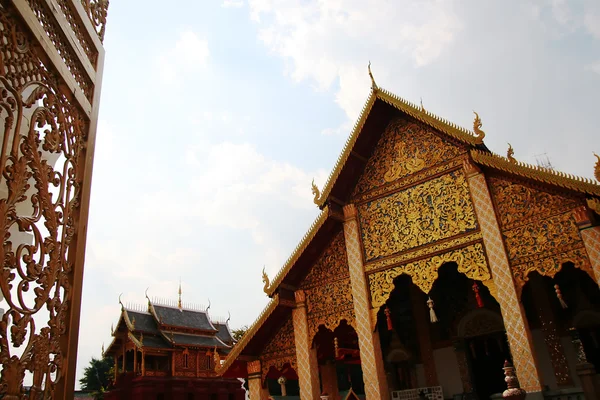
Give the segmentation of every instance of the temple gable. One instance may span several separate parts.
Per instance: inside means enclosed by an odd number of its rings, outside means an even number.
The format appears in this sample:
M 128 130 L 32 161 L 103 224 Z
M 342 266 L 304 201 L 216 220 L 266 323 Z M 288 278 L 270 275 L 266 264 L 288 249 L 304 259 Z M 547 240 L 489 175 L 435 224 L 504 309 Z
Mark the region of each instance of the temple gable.
M 295 347 L 295 343 L 293 325 L 291 314 L 289 314 L 284 323 L 278 331 L 270 340 L 266 345 L 261 354 L 262 374 L 264 380 L 272 366 L 280 372 L 282 372 L 287 363 L 292 369 L 297 370 L 296 362 Z
M 356 198 L 360 195 L 370 191 L 395 182 L 452 159 L 466 152 L 466 148 L 462 148 L 441 137 L 434 129 L 405 117 L 392 120 L 385 129 L 372 155 L 367 162 L 365 169 L 354 190 L 353 197 Z

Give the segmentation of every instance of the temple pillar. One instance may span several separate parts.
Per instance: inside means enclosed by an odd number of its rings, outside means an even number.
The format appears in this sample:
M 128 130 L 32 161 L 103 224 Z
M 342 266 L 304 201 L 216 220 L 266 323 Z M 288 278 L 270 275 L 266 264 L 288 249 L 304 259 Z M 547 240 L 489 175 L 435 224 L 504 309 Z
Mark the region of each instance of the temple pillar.
M 266 389 L 262 388 L 262 377 L 260 359 L 255 361 L 249 362 L 247 364 L 248 380 L 249 392 L 249 396 L 251 400 L 267 400 L 269 395 Z
M 296 306 L 292 311 L 295 345 L 296 349 L 297 371 L 299 381 L 300 397 L 304 399 L 317 399 L 320 393 L 319 386 L 318 366 L 317 361 L 316 349 L 312 349 L 312 345 L 308 332 L 307 314 L 305 293 L 301 290 L 295 291 Z
M 336 367 L 335 363 L 329 361 L 325 364 L 320 366 L 321 379 L 322 383 L 322 392 L 327 394 L 329 400 L 340 400 L 338 383 Z
M 471 371 L 469 365 L 468 359 L 465 348 L 466 344 L 466 340 L 461 338 L 453 341 L 453 346 L 459 369 L 459 372 L 463 389 L 463 393 L 473 393 L 473 385 L 471 375 Z
M 134 356 L 133 365 L 134 363 L 133 369 L 134 375 L 137 374 L 137 355 L 138 351 L 137 347 L 134 347 Z
M 492 200 L 484 176 L 478 168 L 469 161 L 465 161 L 465 170 L 475 210 L 480 227 L 494 283 L 496 287 L 497 299 L 500 306 L 513 359 L 513 363 L 522 386 L 528 392 L 537 392 L 541 393 L 542 387 L 531 335 L 522 305 L 519 300 L 510 264 L 507 256 Z
M 415 319 L 416 330 L 418 338 L 421 360 L 424 367 L 426 386 L 437 386 L 439 385 L 435 363 L 431 341 L 430 330 L 430 323 L 429 314 L 425 306 L 427 300 L 423 299 L 422 293 L 416 285 L 410 285 L 410 296 L 412 307 L 413 315 Z
M 581 207 L 575 210 L 574 215 L 577 224 L 580 230 L 580 233 L 590 261 L 596 282 L 600 287 L 600 226 L 592 226 L 590 215 L 585 207 Z
M 142 376 L 145 376 L 145 353 L 143 349 L 142 348 L 142 352 L 141 357 L 142 357 L 141 364 L 141 370 Z
M 558 386 L 566 387 L 573 385 L 573 381 L 570 375 L 567 361 L 561 341 L 556 326 L 555 318 L 549 296 L 548 292 L 541 279 L 536 279 L 540 276 L 532 277 L 529 282 L 531 289 L 534 306 L 539 317 L 544 339 L 551 361 L 554 373 Z
M 355 204 L 344 205 L 344 236 L 347 253 L 353 300 L 360 355 L 366 398 L 370 400 L 380 400 L 389 399 L 388 387 L 381 350 L 379 335 L 375 333 L 376 323 L 371 318 L 370 300 L 368 286 L 364 270 L 363 256 L 360 244 L 360 235 L 357 218 L 357 210 Z

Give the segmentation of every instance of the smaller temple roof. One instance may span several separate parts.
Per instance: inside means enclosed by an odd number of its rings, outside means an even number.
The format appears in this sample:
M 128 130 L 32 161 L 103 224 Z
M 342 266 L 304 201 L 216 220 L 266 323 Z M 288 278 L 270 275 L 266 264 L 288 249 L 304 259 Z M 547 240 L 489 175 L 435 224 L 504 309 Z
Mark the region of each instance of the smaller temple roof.
M 159 331 L 153 316 L 149 313 L 143 313 L 138 311 L 134 311 L 125 309 L 129 319 L 134 326 L 133 332 L 141 332 L 155 334 L 159 334 Z
M 232 345 L 235 341 L 229 328 L 228 324 L 226 323 L 215 322 L 213 321 L 212 323 L 214 327 L 218 330 L 217 335 L 218 338 L 224 343 L 228 345 Z
M 156 314 L 156 316 L 160 323 L 171 326 L 189 328 L 207 331 L 217 331 L 210 321 L 206 312 L 181 309 L 165 306 L 152 304 L 152 307 Z
M 143 347 L 154 348 L 166 348 L 170 347 L 170 344 L 165 341 L 162 337 L 155 336 L 151 336 L 147 337 L 143 336 L 145 337 L 137 339 L 141 342 L 141 343 Z
M 178 333 L 164 332 L 167 337 L 171 338 L 173 343 L 177 345 L 186 345 L 193 346 L 212 347 L 216 346 L 219 347 L 223 347 L 228 346 L 221 341 L 215 336 L 209 336 L 191 335 Z

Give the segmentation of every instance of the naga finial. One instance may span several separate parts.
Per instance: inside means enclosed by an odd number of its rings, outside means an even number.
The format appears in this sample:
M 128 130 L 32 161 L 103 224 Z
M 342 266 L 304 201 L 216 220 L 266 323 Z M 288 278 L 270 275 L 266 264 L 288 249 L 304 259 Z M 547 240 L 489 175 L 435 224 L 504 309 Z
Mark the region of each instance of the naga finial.
M 477 141 L 478 144 L 482 143 L 485 136 L 485 131 L 481 130 L 482 124 L 482 122 L 477 112 L 473 111 L 475 115 L 475 117 L 473 125 L 473 129 L 478 140 Z
M 263 267 L 262 276 L 262 280 L 264 284 L 263 291 L 268 294 L 268 290 L 270 285 L 270 281 L 268 276 L 265 270 L 265 267 Z
M 205 311 L 207 314 L 208 312 L 211 307 L 211 302 L 209 297 L 208 302 L 208 306 Z
M 420 98 L 420 107 L 422 112 L 425 112 L 426 111 L 423 105 L 422 98 Z
M 111 323 L 111 336 L 114 335 L 114 324 Z
M 313 178 L 313 180 L 311 186 L 312 193 L 314 196 L 314 197 L 313 201 L 315 205 L 319 205 L 321 194 L 319 189 L 315 183 Z
M 122 312 L 125 308 L 125 307 L 122 302 L 121 298 L 123 293 L 122 292 L 119 296 L 119 303 L 121 306 L 121 307 Z
M 516 160 L 514 157 L 514 150 L 510 143 L 508 143 L 508 147 L 509 146 L 507 150 L 507 157 L 510 162 L 516 162 Z
M 371 62 L 369 61 L 368 67 L 368 71 L 372 84 L 372 90 L 376 91 L 378 88 L 377 84 L 375 82 L 373 75 L 371 71 Z
M 596 180 L 600 181 L 600 157 L 598 154 L 594 153 L 594 154 L 597 159 L 594 170 L 594 177 L 595 175 Z
M 225 324 L 229 324 L 228 323 L 230 320 L 231 316 L 229 310 L 228 313 L 228 317 L 225 323 Z
M 216 344 L 215 346 L 213 355 L 214 359 L 215 369 L 217 369 L 220 365 L 220 356 L 217 349 Z

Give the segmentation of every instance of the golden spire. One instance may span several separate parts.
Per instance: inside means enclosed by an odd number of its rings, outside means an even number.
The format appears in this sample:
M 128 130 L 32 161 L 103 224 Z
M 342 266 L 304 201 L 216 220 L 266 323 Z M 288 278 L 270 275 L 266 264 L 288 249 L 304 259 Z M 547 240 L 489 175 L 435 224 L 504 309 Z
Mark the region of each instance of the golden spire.
M 181 297 L 182 293 L 181 282 L 181 277 L 180 280 L 178 294 L 179 295 L 178 300 L 178 308 L 181 312 L 182 310 L 182 301 Z
M 371 63 L 369 60 L 368 68 L 368 72 L 372 83 L 372 87 L 371 87 L 374 91 L 378 90 L 378 87 L 376 83 L 375 82 L 373 75 L 371 71 Z
M 600 157 L 598 154 L 594 153 L 594 154 L 597 159 L 594 170 L 594 175 L 596 180 L 600 181 Z
M 514 157 L 514 150 L 512 147 L 510 143 L 508 143 L 507 157 L 510 162 L 516 162 L 516 160 Z
M 482 124 L 481 120 L 477 112 L 473 111 L 475 115 L 475 117 L 473 125 L 473 129 L 478 140 L 478 144 L 482 143 L 485 136 L 485 131 L 481 130 Z

